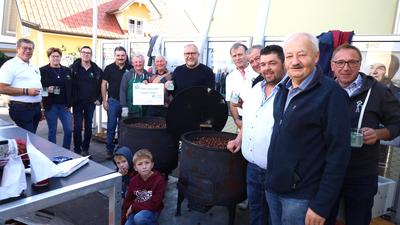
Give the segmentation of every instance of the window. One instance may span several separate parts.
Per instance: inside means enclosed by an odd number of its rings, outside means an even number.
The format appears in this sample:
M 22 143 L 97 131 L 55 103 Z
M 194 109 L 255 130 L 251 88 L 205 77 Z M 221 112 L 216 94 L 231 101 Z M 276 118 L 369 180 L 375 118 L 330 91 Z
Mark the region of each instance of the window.
M 27 27 L 23 25 L 21 27 L 21 32 L 22 36 L 25 36 L 30 35 L 30 28 Z
M 1 35 L 11 36 L 15 37 L 16 33 L 17 13 L 16 1 L 12 0 L 5 0 L 4 4 L 3 13 Z
M 135 35 L 139 36 L 143 35 L 143 26 L 144 22 L 142 20 L 134 19 L 129 19 L 128 22 L 128 31 L 129 35 Z

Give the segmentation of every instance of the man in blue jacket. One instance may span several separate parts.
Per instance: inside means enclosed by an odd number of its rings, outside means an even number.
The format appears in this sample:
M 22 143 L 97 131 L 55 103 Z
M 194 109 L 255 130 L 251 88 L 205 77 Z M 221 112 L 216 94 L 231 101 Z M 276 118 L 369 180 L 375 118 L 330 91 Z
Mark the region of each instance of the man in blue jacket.
M 355 135 L 352 135 L 352 140 L 351 157 L 341 191 L 344 200 L 345 220 L 345 224 L 358 225 L 369 225 L 371 218 L 371 212 L 373 205 L 374 196 L 377 192 L 378 180 L 379 140 L 390 140 L 399 135 L 400 129 L 400 105 L 396 98 L 388 87 L 378 82 L 372 77 L 360 72 L 362 56 L 360 50 L 354 46 L 348 44 L 344 44 L 335 49 L 331 62 L 331 66 L 338 83 L 348 94 L 350 98 L 351 127 L 360 130 L 361 136 L 361 143 L 357 145 L 353 144 Z M 327 224 L 335 224 L 335 219 L 339 202 L 339 198 L 333 210 L 331 218 Z
M 319 58 L 318 39 L 307 33 L 296 33 L 289 36 L 284 43 L 285 65 L 288 75 L 278 84 L 280 89 L 276 95 L 274 105 L 274 125 L 268 155 L 266 178 L 267 199 L 273 225 L 323 225 L 331 210 L 340 190 L 350 155 L 350 116 L 348 110 L 348 97 L 346 93 L 335 81 L 324 75 L 321 69 L 316 66 Z

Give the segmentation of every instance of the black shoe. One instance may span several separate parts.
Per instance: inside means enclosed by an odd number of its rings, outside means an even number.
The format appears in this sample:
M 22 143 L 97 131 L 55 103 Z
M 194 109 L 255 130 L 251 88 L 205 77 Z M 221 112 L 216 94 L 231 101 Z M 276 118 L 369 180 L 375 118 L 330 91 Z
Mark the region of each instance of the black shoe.
M 83 150 L 80 155 L 83 156 L 88 156 L 89 154 L 88 150 Z
M 112 160 L 114 156 L 115 155 L 111 152 L 108 152 L 107 150 L 107 154 L 106 159 L 108 160 Z

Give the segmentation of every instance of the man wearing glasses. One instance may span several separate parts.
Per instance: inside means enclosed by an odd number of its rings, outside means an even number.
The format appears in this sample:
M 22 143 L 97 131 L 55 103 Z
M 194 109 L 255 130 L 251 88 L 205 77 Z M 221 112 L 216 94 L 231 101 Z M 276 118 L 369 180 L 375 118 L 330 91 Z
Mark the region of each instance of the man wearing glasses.
M 351 143 L 351 156 L 341 192 L 341 197 L 344 197 L 345 220 L 345 224 L 360 225 L 369 225 L 371 218 L 371 210 L 373 206 L 373 196 L 377 193 L 378 179 L 379 140 L 390 140 L 399 135 L 400 129 L 400 105 L 392 93 L 389 88 L 378 82 L 372 77 L 359 72 L 361 64 L 362 56 L 359 49 L 354 46 L 347 44 L 339 46 L 334 52 L 331 63 L 331 67 L 339 85 L 347 92 L 350 98 L 351 128 L 352 128 Z M 338 199 L 326 224 L 335 224 L 339 201 Z M 358 143 L 356 134 L 358 134 L 360 141 Z
M 34 43 L 28 39 L 19 39 L 17 42 L 17 56 L 7 61 L 0 69 L 0 93 L 3 94 L 9 95 L 9 114 L 11 118 L 18 126 L 27 130 L 33 133 L 35 133 L 41 118 L 41 108 L 40 103 L 42 99 L 40 93 L 42 88 L 40 72 L 38 68 L 30 63 L 30 60 L 33 54 L 34 48 Z
M 102 71 L 95 63 L 91 61 L 92 53 L 92 49 L 88 46 L 83 46 L 80 51 L 81 57 L 74 62 L 71 66 L 72 74 L 73 105 L 74 127 L 73 135 L 74 137 L 74 149 L 75 153 L 85 156 L 89 155 L 89 146 L 92 134 L 92 123 L 95 106 L 101 104 L 101 93 Z M 84 119 L 84 138 L 82 143 L 82 123 Z
M 197 46 L 193 44 L 187 44 L 184 48 L 184 56 L 185 64 L 177 67 L 176 68 L 173 73 L 174 95 L 175 96 L 181 92 L 182 90 L 196 86 L 203 86 L 211 88 L 209 89 L 214 89 L 215 85 L 214 73 L 210 68 L 203 64 L 199 62 L 199 54 Z

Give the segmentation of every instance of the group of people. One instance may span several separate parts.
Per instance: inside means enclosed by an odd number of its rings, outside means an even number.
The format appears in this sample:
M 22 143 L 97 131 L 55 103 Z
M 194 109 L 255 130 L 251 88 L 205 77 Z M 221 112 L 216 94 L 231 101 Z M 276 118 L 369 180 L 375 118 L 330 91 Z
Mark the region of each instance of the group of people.
M 238 136 L 227 144 L 227 148 L 234 153 L 241 151 L 248 162 L 247 173 L 247 184 L 250 224 L 294 225 L 335 224 L 340 200 L 343 199 L 344 205 L 345 224 L 366 225 L 370 223 L 374 196 L 377 192 L 378 178 L 379 140 L 390 140 L 400 135 L 400 105 L 390 88 L 380 83 L 373 77 L 360 72 L 362 54 L 358 48 L 349 44 L 341 45 L 334 50 L 331 62 L 334 78 L 325 75 L 317 64 L 320 55 L 318 39 L 307 33 L 296 33 L 287 37 L 283 44 L 283 48 L 274 44 L 261 49 L 259 56 L 259 68 L 252 69 L 264 78 L 252 88 L 249 80 L 256 79 L 255 75 L 247 76 L 246 68 L 249 64 L 244 64 L 235 59 L 244 54 L 246 47 L 241 45 L 242 50 L 237 55 L 237 44 L 231 47 L 231 56 L 238 70 L 228 75 L 227 81 L 236 77 L 242 102 L 230 105 L 241 111 L 232 113 L 239 130 Z
M 154 164 L 151 152 L 146 149 L 137 150 L 133 156 L 132 150 L 123 146 L 115 147 L 114 140 L 118 121 L 121 117 L 122 108 L 127 107 L 128 115 L 133 117 L 150 116 L 166 117 L 167 108 L 173 97 L 188 88 L 196 86 L 203 86 L 213 89 L 215 84 L 214 75 L 211 69 L 199 62 L 199 52 L 197 46 L 193 44 L 185 45 L 183 54 L 186 64 L 177 67 L 173 73 L 167 70 L 167 60 L 162 56 L 155 56 L 154 61 L 156 70 L 153 75 L 144 69 L 144 58 L 141 54 L 132 57 L 131 64 L 127 60 L 127 52 L 122 46 L 114 49 L 114 62 L 105 67 L 104 71 L 92 61 L 92 50 L 88 45 L 80 48 L 80 57 L 69 67 L 61 65 L 62 51 L 58 48 L 50 47 L 47 51 L 49 63 L 39 69 L 30 63 L 35 46 L 30 39 L 18 39 L 17 44 L 17 54 L 0 68 L 0 93 L 9 95 L 9 116 L 19 126 L 35 134 L 39 123 L 44 117 L 47 121 L 48 127 L 48 140 L 56 144 L 57 123 L 60 118 L 64 132 L 63 147 L 69 150 L 73 133 L 75 153 L 85 156 L 89 154 L 89 149 L 92 132 L 92 124 L 95 107 L 102 104 L 107 113 L 107 142 L 106 147 L 109 160 L 113 158 L 119 172 L 123 175 L 123 224 L 131 225 L 146 224 L 157 224 L 157 219 L 163 207 L 162 202 L 166 185 L 166 178 L 153 169 Z M 164 104 L 155 106 L 133 105 L 134 83 L 165 83 Z M 82 124 L 84 124 L 84 132 L 82 141 Z
M 145 60 L 143 55 L 132 56 L 131 63 L 127 60 L 127 51 L 122 47 L 116 47 L 114 51 L 114 62 L 106 66 L 104 72 L 92 59 L 92 49 L 88 46 L 80 47 L 80 57 L 69 67 L 61 65 L 62 51 L 58 48 L 50 47 L 47 51 L 49 63 L 39 69 L 30 63 L 35 45 L 30 39 L 18 39 L 17 44 L 17 56 L 3 64 L 0 70 L 0 93 L 9 95 L 9 115 L 18 126 L 35 133 L 40 121 L 45 118 L 48 125 L 48 140 L 56 144 L 57 119 L 61 121 L 64 133 L 63 147 L 69 149 L 73 135 L 75 153 L 85 156 L 89 154 L 89 150 L 92 133 L 92 122 L 96 106 L 102 104 L 107 113 L 107 130 L 106 147 L 108 158 L 112 159 L 115 149 L 115 140 L 117 124 L 121 116 L 121 108 L 127 107 L 129 116 L 135 117 L 148 116 L 166 117 L 167 108 L 173 97 L 185 89 L 194 86 L 206 86 L 214 89 L 214 75 L 211 69 L 199 62 L 199 52 L 196 45 L 190 43 L 184 47 L 184 54 L 185 64 L 177 67 L 173 73 L 167 70 L 167 61 L 162 55 L 154 58 L 156 71 L 152 74 L 143 69 Z M 173 89 L 165 87 L 164 105 L 154 106 L 133 105 L 133 83 L 165 83 L 172 82 Z
M 379 140 L 390 140 L 400 135 L 400 103 L 389 87 L 378 82 L 379 77 L 360 72 L 362 55 L 359 49 L 349 44 L 341 45 L 334 50 L 331 62 L 334 78 L 327 76 L 317 64 L 320 55 L 318 39 L 307 33 L 294 33 L 286 38 L 282 47 L 276 45 L 247 47 L 240 43 L 234 43 L 229 52 L 236 67 L 226 78 L 226 99 L 229 103 L 231 115 L 238 128 L 238 136 L 227 143 L 227 149 L 234 153 L 241 152 L 247 161 L 247 187 L 250 224 L 294 225 L 299 224 L 314 225 L 335 224 L 340 200 L 344 200 L 345 224 L 366 225 L 370 222 L 374 196 L 377 191 L 379 148 Z M 4 64 L 0 70 L 0 93 L 10 95 L 9 114 L 17 125 L 35 133 L 43 112 L 49 127 L 48 141 L 56 142 L 57 118 L 62 121 L 64 132 L 64 147 L 69 149 L 73 131 L 75 152 L 87 156 L 90 143 L 93 113 L 96 105 L 102 104 L 108 115 L 107 132 L 107 153 L 115 162 L 120 173 L 124 175 L 124 218 L 127 224 L 155 224 L 162 208 L 162 200 L 165 189 L 165 179 L 153 169 L 152 154 L 147 150 L 139 150 L 133 156 L 131 150 L 125 147 L 116 147 L 113 142 L 122 107 L 127 107 L 131 116 L 165 116 L 168 105 L 174 96 L 186 89 L 195 86 L 215 87 L 215 76 L 210 68 L 199 62 L 199 52 L 195 44 L 189 44 L 184 47 L 185 64 L 177 67 L 172 73 L 166 69 L 167 60 L 162 56 L 156 56 L 154 60 L 156 70 L 153 75 L 144 70 L 144 56 L 134 55 L 130 65 L 127 61 L 127 53 L 123 47 L 116 47 L 114 53 L 115 61 L 102 71 L 91 59 L 92 49 L 86 45 L 80 49 L 81 57 L 68 68 L 60 64 L 62 53 L 57 47 L 48 49 L 49 64 L 39 69 L 29 63 L 35 44 L 26 38 L 17 41 L 17 56 Z M 133 83 L 165 83 L 165 104 L 158 106 L 146 106 L 132 105 Z M 71 107 L 74 115 L 74 127 L 72 130 Z M 82 123 L 84 119 L 84 138 L 82 142 Z M 172 82 L 174 89 L 168 88 Z

